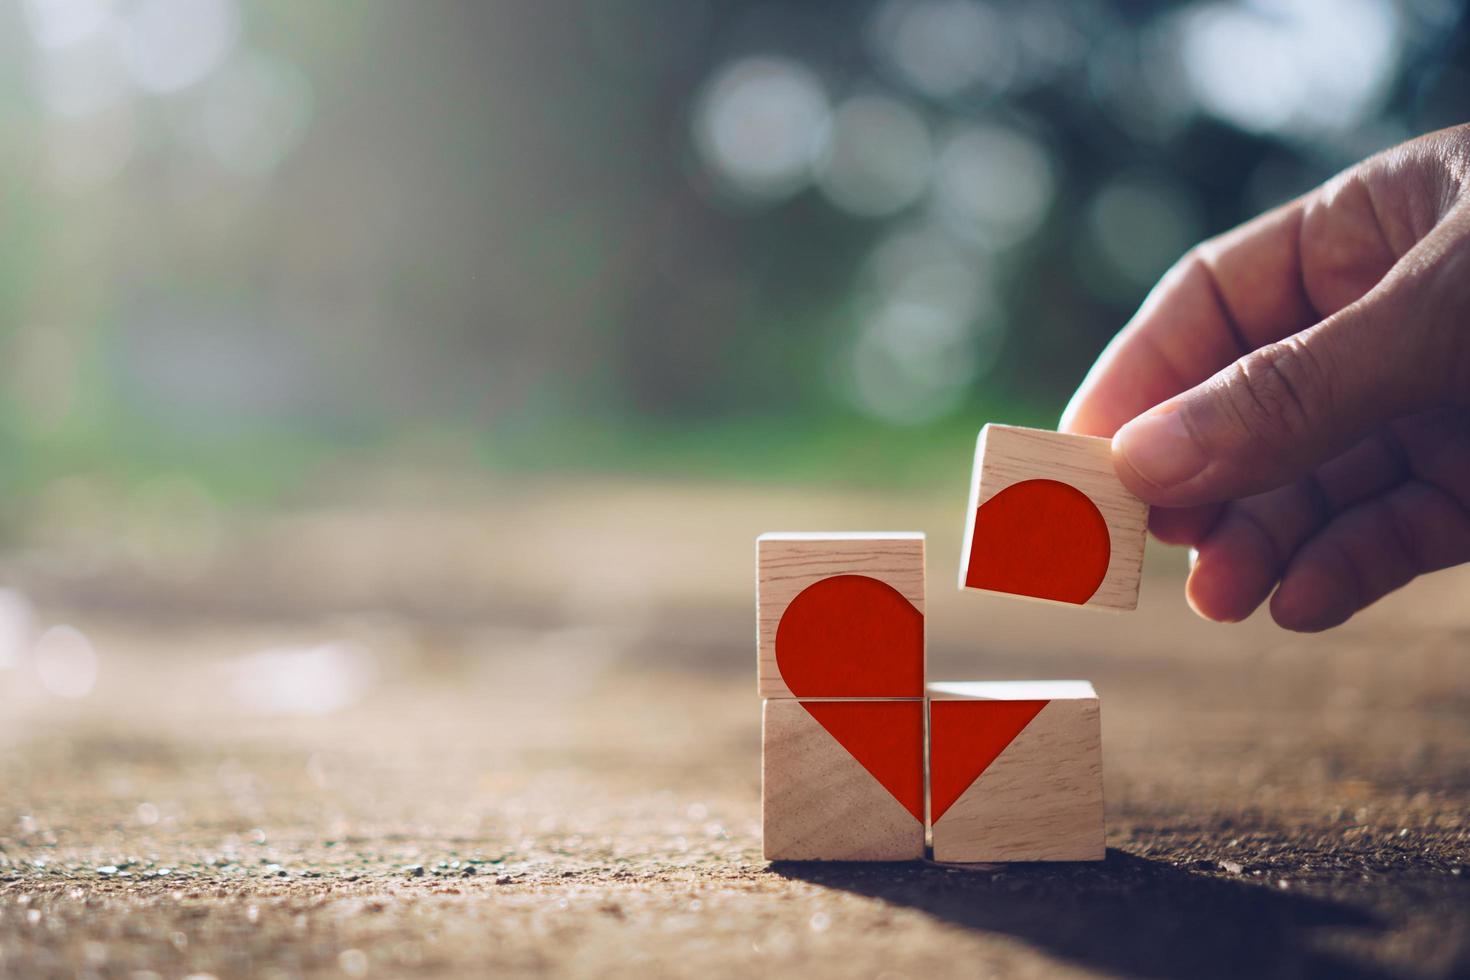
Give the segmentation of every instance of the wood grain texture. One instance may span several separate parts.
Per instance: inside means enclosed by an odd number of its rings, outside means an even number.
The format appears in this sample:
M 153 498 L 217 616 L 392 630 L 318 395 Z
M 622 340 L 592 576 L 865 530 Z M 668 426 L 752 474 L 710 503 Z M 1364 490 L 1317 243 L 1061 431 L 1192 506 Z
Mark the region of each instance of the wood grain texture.
M 925 580 L 925 538 L 921 532 L 774 532 L 758 537 L 756 562 L 758 690 L 762 698 L 792 698 L 796 696 L 781 677 L 776 658 L 776 633 L 782 614 L 797 595 L 816 582 L 835 575 L 856 574 L 873 578 L 892 586 L 922 614 L 924 610 Z M 873 692 L 873 697 L 920 695 L 921 691 L 905 692 Z
M 1148 506 L 1124 487 L 1114 473 L 1109 440 L 1033 429 L 987 424 L 978 436 L 959 572 L 959 587 L 965 590 L 978 509 L 1002 490 L 1023 481 L 1041 479 L 1063 482 L 1085 493 L 1105 519 L 1110 537 L 1110 555 L 1106 575 L 1085 605 L 1116 610 L 1136 609 L 1146 535 Z
M 1093 861 L 1105 858 L 1099 703 L 1095 697 L 1051 700 L 932 827 L 933 860 L 948 862 Z
M 762 801 L 763 854 L 766 860 L 896 861 L 921 859 L 924 854 L 924 825 L 847 752 L 797 700 L 774 698 L 763 703 Z M 915 765 L 922 765 L 922 732 L 915 731 Z

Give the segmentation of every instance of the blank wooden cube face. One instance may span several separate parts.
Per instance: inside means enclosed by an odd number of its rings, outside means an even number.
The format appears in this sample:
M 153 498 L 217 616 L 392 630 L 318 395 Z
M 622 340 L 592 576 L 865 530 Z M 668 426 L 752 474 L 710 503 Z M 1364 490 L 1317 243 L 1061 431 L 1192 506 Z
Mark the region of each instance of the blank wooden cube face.
M 930 812 L 934 861 L 945 862 L 1080 861 L 1102 860 L 1105 854 L 1099 704 L 1091 685 L 1083 681 L 942 683 L 929 684 L 929 748 Z
M 921 859 L 924 853 L 923 794 L 923 701 L 804 702 L 792 699 L 766 700 L 763 721 L 762 815 L 764 857 L 768 860 L 837 861 L 892 861 Z
M 757 602 L 758 690 L 763 698 L 922 698 L 924 678 L 924 536 L 916 532 L 853 532 L 849 533 L 775 533 L 762 535 L 757 542 Z
M 959 587 L 1061 602 L 1124 610 L 1136 608 L 1149 508 L 1117 480 L 1107 439 L 990 424 L 983 428 L 977 443 L 959 578 Z

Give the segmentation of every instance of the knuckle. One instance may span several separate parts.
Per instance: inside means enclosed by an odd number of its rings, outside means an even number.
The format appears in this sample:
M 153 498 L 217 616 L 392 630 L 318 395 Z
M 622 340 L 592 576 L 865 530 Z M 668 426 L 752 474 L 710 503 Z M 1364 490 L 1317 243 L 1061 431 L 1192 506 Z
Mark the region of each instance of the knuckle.
M 1433 268 L 1430 282 L 1424 291 L 1426 308 L 1416 320 L 1422 330 L 1427 361 L 1424 365 L 1426 381 L 1437 381 L 1452 401 L 1463 402 L 1470 400 L 1470 329 L 1466 328 L 1463 310 L 1470 309 L 1470 207 L 1467 207 L 1461 223 L 1465 226 L 1463 236 L 1443 254 Z
M 1204 242 L 1195 245 L 1177 259 L 1172 264 L 1160 279 L 1160 286 L 1178 288 L 1210 275 L 1209 263 L 1207 255 L 1211 246 L 1211 242 Z
M 1284 450 L 1311 436 L 1316 419 L 1331 411 L 1326 375 L 1308 346 L 1295 338 L 1256 350 L 1236 363 L 1233 376 L 1227 383 L 1228 403 L 1241 431 L 1260 446 Z
M 1175 261 L 1174 268 L 1185 272 L 1196 274 L 1204 272 L 1209 263 L 1209 258 L 1218 248 L 1213 239 L 1199 242 L 1192 246 Z
M 1419 534 L 1415 517 L 1391 500 L 1383 505 L 1383 525 L 1385 537 L 1380 553 L 1388 554 L 1395 565 L 1400 566 L 1399 584 L 1406 582 L 1421 571 L 1427 571 L 1431 566 L 1426 556 L 1427 551 Z

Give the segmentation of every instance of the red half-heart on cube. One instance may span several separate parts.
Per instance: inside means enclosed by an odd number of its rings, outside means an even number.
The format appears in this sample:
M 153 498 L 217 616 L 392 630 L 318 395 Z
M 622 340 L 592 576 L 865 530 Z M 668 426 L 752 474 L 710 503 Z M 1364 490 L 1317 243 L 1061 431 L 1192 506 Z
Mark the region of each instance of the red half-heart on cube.
M 970 558 L 965 581 L 967 587 L 1079 604 L 1087 603 L 1106 577 L 1111 555 L 1111 541 L 1106 521 L 1092 500 L 1077 488 L 1055 480 L 1036 479 L 1019 482 L 999 491 L 976 510 L 970 546 Z
M 782 679 L 797 698 L 920 698 L 924 689 L 924 617 L 898 590 L 879 580 L 864 575 L 846 574 L 824 578 L 801 591 L 783 612 L 775 635 L 775 657 Z

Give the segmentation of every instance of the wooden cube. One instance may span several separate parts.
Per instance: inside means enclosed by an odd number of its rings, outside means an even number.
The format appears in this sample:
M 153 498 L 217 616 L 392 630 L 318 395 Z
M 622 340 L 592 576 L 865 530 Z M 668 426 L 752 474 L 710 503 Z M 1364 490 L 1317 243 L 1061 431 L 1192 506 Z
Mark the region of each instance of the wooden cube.
M 911 532 L 810 532 L 764 534 L 757 539 L 757 617 L 758 691 L 763 698 L 923 698 L 924 673 L 925 535 Z
M 944 862 L 1087 861 L 1103 859 L 1105 852 L 1099 702 L 1092 685 L 1084 681 L 1040 681 L 1036 682 L 954 682 L 929 684 L 929 750 L 930 812 L 934 861 Z
M 884 861 L 917 860 L 924 856 L 923 787 L 923 701 L 800 701 L 789 698 L 764 701 L 762 787 L 763 852 L 766 860 L 841 861 Z
M 959 587 L 1121 610 L 1136 608 L 1149 509 L 1116 478 L 1108 439 L 991 424 L 984 426 L 977 441 L 959 576 Z

